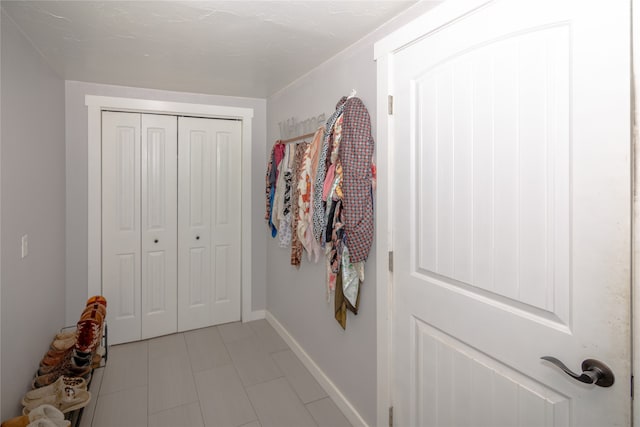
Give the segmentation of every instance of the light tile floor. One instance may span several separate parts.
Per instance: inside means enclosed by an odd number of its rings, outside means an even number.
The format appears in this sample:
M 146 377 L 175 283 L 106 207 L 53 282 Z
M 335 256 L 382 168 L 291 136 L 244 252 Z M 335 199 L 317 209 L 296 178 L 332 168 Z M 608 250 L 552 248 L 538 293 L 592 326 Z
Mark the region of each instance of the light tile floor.
M 233 323 L 111 347 L 106 367 L 95 370 L 90 390 L 93 397 L 89 406 L 84 409 L 80 427 L 195 427 L 199 426 L 216 427 L 346 427 L 351 425 L 339 409 L 274 329 L 264 320 L 245 323 Z

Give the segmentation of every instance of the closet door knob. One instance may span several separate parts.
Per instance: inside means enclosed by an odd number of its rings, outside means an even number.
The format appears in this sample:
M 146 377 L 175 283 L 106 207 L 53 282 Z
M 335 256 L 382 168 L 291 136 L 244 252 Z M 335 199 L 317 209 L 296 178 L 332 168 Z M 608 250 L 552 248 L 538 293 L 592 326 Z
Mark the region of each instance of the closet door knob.
M 158 243 L 159 241 L 160 240 L 156 239 L 155 238 L 154 243 Z
M 200 238 L 200 236 L 196 236 L 196 240 L 199 240 Z

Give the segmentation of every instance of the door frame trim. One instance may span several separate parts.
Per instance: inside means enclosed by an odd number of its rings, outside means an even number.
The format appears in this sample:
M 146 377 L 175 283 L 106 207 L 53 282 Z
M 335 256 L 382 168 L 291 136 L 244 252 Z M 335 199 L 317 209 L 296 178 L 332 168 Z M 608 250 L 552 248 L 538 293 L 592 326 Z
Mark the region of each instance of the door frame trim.
M 88 242 L 88 274 L 87 281 L 88 295 L 101 294 L 102 271 L 101 266 L 101 250 L 102 246 L 101 231 L 101 167 L 102 163 L 101 152 L 101 114 L 103 110 L 114 110 L 126 112 L 165 114 L 174 115 L 192 115 L 205 118 L 234 119 L 242 120 L 241 153 L 241 276 L 241 314 L 243 323 L 254 319 L 252 312 L 251 208 L 251 158 L 253 109 L 218 105 L 195 104 L 128 98 L 85 95 L 85 104 L 88 109 Z
M 632 247 L 631 288 L 632 299 L 631 304 L 631 345 L 632 351 L 631 370 L 633 377 L 631 386 L 635 389 L 635 370 L 640 364 L 640 316 L 635 315 L 640 309 L 640 289 L 639 285 L 640 259 L 640 199 L 639 195 L 640 187 L 640 128 L 640 100 L 637 93 L 640 88 L 640 29 L 635 28 L 634 23 L 640 22 L 640 5 L 637 0 L 631 0 L 631 53 L 632 59 L 631 68 L 631 127 L 632 183 L 632 234 L 631 243 Z M 632 402 L 632 426 L 640 426 L 640 399 L 634 398 Z

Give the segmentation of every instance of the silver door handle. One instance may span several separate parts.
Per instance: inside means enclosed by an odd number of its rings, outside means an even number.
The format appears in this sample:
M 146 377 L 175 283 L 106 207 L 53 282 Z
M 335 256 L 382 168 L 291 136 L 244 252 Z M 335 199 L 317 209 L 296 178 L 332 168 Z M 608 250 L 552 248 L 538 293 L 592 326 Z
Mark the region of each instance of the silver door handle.
M 551 356 L 543 356 L 541 359 L 548 361 L 558 367 L 568 375 L 581 382 L 589 384 L 595 384 L 602 387 L 609 387 L 614 384 L 615 378 L 611 369 L 603 363 L 594 359 L 587 359 L 582 362 L 582 374 L 577 374 L 572 371 L 562 362 L 556 358 Z

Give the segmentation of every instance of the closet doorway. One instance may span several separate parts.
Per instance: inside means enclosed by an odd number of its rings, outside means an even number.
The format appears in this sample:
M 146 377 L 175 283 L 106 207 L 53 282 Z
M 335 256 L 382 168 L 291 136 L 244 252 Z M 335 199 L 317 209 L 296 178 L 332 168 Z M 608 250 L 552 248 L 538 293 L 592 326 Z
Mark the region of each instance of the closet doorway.
M 236 213 L 240 211 L 240 122 L 236 120 L 183 117 L 166 115 L 103 111 L 102 119 L 102 292 L 110 303 L 110 326 L 114 340 L 123 342 L 149 338 L 180 331 L 240 320 L 240 219 Z
M 160 103 L 164 111 L 158 112 L 148 108 L 156 101 L 142 101 L 148 107 L 133 111 L 112 111 L 120 109 L 104 107 L 92 113 L 91 97 L 86 97 L 89 106 L 90 149 L 89 192 L 97 187 L 99 195 L 89 199 L 89 293 L 103 293 L 109 301 L 109 337 L 112 344 L 138 340 L 196 328 L 240 320 L 251 320 L 250 306 L 250 257 L 244 258 L 250 247 L 246 239 L 248 207 L 242 183 L 250 181 L 245 167 L 247 134 L 250 130 L 251 109 L 177 104 L 175 111 L 166 111 L 167 103 Z M 226 109 L 227 115 L 215 114 L 210 117 L 184 117 L 184 109 Z M 98 136 L 90 123 L 98 119 Z M 103 106 L 105 99 L 97 99 Z

